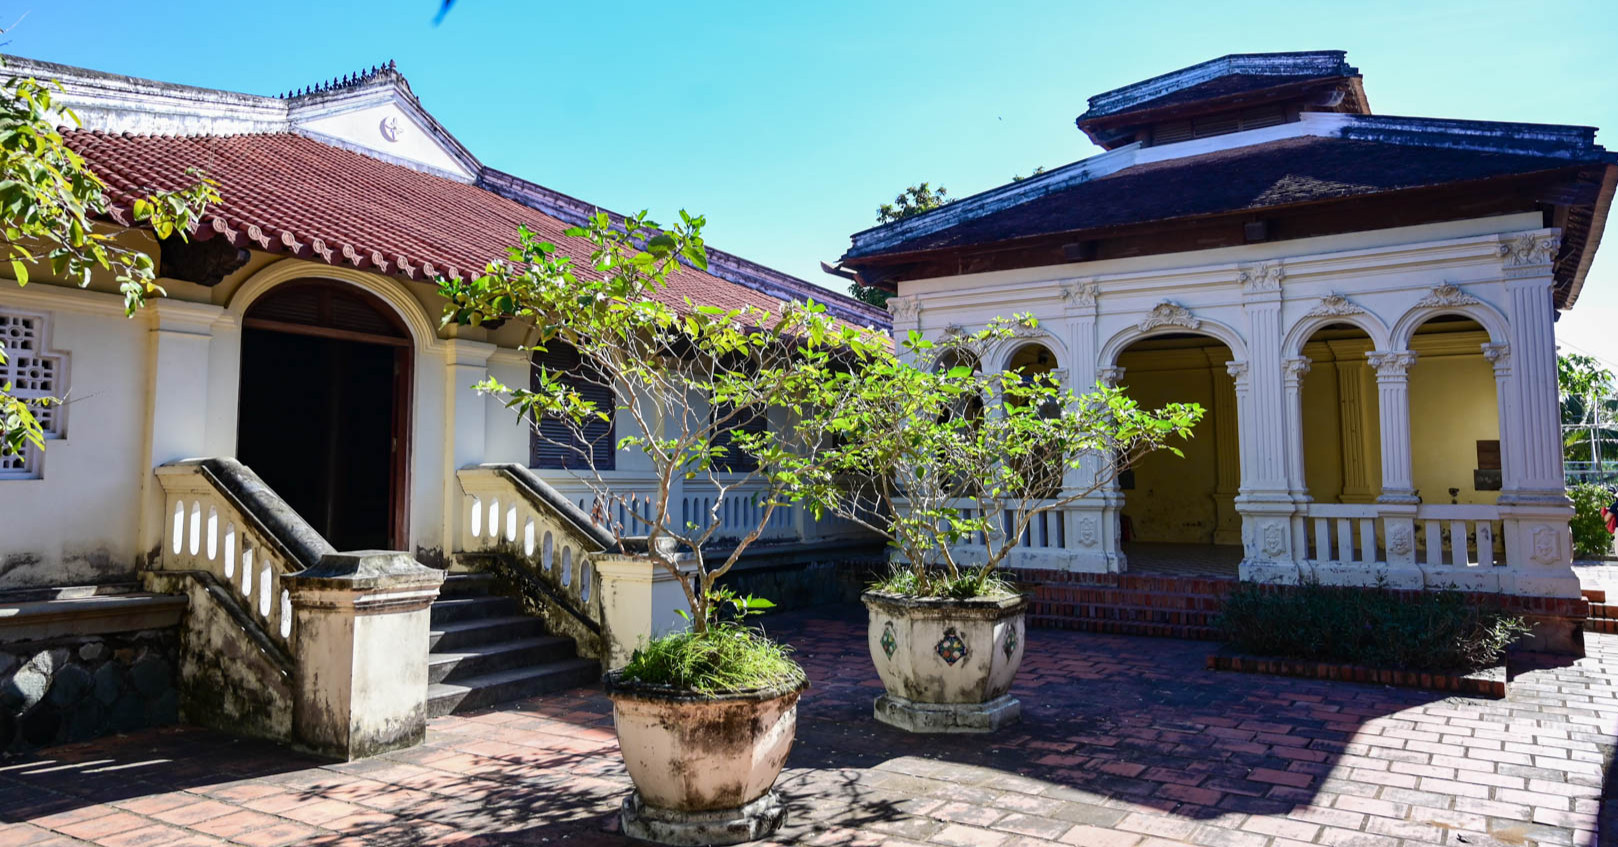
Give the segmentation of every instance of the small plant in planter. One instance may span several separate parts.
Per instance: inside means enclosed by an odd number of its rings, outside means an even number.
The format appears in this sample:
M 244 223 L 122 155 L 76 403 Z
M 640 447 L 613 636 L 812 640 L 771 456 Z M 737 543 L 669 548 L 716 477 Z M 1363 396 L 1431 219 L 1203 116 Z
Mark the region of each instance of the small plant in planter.
M 884 337 L 835 322 L 814 302 L 783 304 L 779 309 L 713 307 L 676 296 L 674 282 L 707 266 L 699 216 L 663 229 L 640 215 L 618 220 L 600 212 L 568 232 L 570 252 L 589 254 L 582 267 L 562 249 L 523 228 L 507 262 L 495 262 L 474 280 L 440 280 L 448 322 L 474 324 L 515 319 L 530 327 L 530 348 L 567 353 L 546 359 L 567 365 L 537 370 L 529 388 L 504 386 L 491 377 L 478 385 L 528 419 L 540 439 L 567 457 L 600 503 L 623 505 L 624 524 L 613 527 L 628 548 L 639 549 L 678 584 L 686 600 L 688 628 L 640 644 L 625 666 L 606 675 L 621 750 L 637 790 L 624 804 L 621 818 L 626 834 L 671 844 L 733 844 L 769 834 L 783 822 L 786 811 L 772 789 L 795 733 L 795 705 L 808 680 L 785 649 L 743 620 L 771 605 L 758 598 L 736 596 L 719 583 L 787 502 L 788 486 L 800 475 L 821 477 L 818 443 L 800 438 L 801 428 L 764 425 L 769 416 L 785 417 L 808 389 L 887 347 Z M 596 462 L 601 450 L 640 452 L 652 478 L 650 492 L 626 498 Z M 693 510 L 681 493 L 686 486 L 700 486 L 705 507 Z M 812 509 L 818 492 L 795 495 Z M 753 516 L 737 535 L 737 514 Z M 633 431 L 613 440 L 615 423 Z
M 877 719 L 916 732 L 987 732 L 1018 719 L 1021 705 L 1008 693 L 1025 651 L 1025 599 L 999 570 L 1041 514 L 1056 513 L 1095 493 L 1141 456 L 1170 446 L 1170 439 L 1188 437 L 1203 411 L 1192 403 L 1146 411 L 1116 388 L 1102 387 L 1083 394 L 1064 388 L 1044 374 L 1009 371 L 986 375 L 977 366 L 984 348 L 1034 326 L 1033 318 L 997 319 L 977 333 L 955 333 L 936 343 L 910 332 L 896 357 L 876 361 L 823 387 L 802 427 L 836 435 L 832 478 L 817 480 L 816 502 L 885 536 L 895 550 L 895 569 L 862 596 L 870 615 L 868 646 L 887 692 L 875 701 Z

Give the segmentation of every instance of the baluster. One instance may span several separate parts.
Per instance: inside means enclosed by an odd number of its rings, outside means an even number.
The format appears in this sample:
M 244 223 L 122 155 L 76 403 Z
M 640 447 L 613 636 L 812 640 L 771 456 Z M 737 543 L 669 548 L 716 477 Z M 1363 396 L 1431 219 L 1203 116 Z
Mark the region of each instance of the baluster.
M 1331 553 L 1330 522 L 1322 517 L 1314 520 L 1315 526 L 1316 559 L 1320 561 L 1333 561 Z
M 1468 539 L 1467 522 L 1463 520 L 1451 520 L 1450 525 L 1451 551 L 1451 564 L 1458 567 L 1469 567 L 1471 562 L 1468 549 Z
M 1346 518 L 1339 518 L 1336 522 L 1337 526 L 1338 560 L 1346 563 L 1357 561 L 1354 551 L 1352 521 Z
M 1360 544 L 1362 555 L 1361 561 L 1368 563 L 1377 561 L 1376 546 L 1375 521 L 1371 518 L 1360 518 L 1359 522 L 1360 536 Z
M 1481 520 L 1476 523 L 1477 540 L 1476 541 L 1479 566 L 1488 567 L 1494 565 L 1494 542 L 1493 523 L 1488 520 Z
M 1442 533 L 1442 522 L 1438 520 L 1424 520 L 1426 543 L 1426 550 L 1425 563 L 1430 566 L 1440 566 L 1444 563 Z

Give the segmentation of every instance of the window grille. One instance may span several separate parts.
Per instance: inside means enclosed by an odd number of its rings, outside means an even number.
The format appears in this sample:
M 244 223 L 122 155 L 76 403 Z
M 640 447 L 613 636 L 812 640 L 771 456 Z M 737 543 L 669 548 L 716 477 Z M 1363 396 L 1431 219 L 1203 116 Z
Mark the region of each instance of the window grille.
M 63 397 L 66 393 L 67 356 L 49 349 L 49 324 L 46 316 L 0 310 L 0 341 L 6 361 L 0 365 L 0 385 L 10 384 L 12 396 L 25 401 Z M 18 453 L 0 456 L 0 479 L 26 479 L 41 478 L 43 469 L 43 456 L 37 447 L 28 444 Z M 34 413 L 41 425 L 46 439 L 61 439 L 65 433 L 64 407 L 54 403 L 47 406 L 33 406 Z

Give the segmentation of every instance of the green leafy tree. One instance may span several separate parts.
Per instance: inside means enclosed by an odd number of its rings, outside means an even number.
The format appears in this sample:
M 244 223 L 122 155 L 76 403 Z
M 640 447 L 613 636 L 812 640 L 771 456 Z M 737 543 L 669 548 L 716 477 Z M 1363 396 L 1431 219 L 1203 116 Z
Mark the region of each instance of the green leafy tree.
M 1575 513 L 1570 522 L 1575 556 L 1582 559 L 1592 559 L 1611 556 L 1613 548 L 1613 535 L 1607 531 L 1605 519 L 1600 510 L 1615 500 L 1612 492 L 1602 486 L 1590 484 L 1570 485 L 1568 492 Z
M 987 374 L 976 368 L 984 349 L 1036 324 L 1030 316 L 995 320 L 980 332 L 955 334 L 935 343 L 913 331 L 900 343 L 901 356 L 874 357 L 820 385 L 818 393 L 803 401 L 805 439 L 833 444 L 823 451 L 820 476 L 801 475 L 798 489 L 817 507 L 851 519 L 886 537 L 908 565 L 884 585 L 891 591 L 924 596 L 975 596 L 1000 590 L 996 572 L 1040 515 L 1061 511 L 1105 486 L 1134 461 L 1161 448 L 1180 454 L 1172 440 L 1188 437 L 1204 411 L 1195 404 L 1176 403 L 1146 411 L 1117 388 L 1101 387 L 1083 394 L 1062 387 L 1048 377 L 1009 371 Z M 1066 486 L 1069 471 L 1095 472 L 1082 485 Z
M 31 268 L 47 267 L 52 275 L 88 287 L 95 272 L 110 273 L 124 296 L 126 314 L 133 314 L 149 296 L 163 294 L 151 255 L 117 243 L 116 232 L 96 222 L 110 211 L 104 182 L 66 142 L 57 127 L 65 121 L 78 125 L 77 116 L 55 105 L 53 91 L 61 87 L 29 78 L 13 78 L 0 87 L 0 216 L 10 268 L 19 286 L 28 285 Z M 198 174 L 195 185 L 178 192 L 156 192 L 133 203 L 132 216 L 151 227 L 159 238 L 184 237 L 194 228 L 207 204 L 220 200 L 215 185 Z M 61 398 L 18 398 L 9 383 L 0 385 L 0 454 L 16 453 L 31 444 L 43 450 L 44 434 L 34 411 Z M 5 362 L 5 350 L 0 346 L 0 362 Z
M 900 191 L 892 203 L 881 204 L 877 211 L 877 224 L 884 224 L 906 219 L 936 209 L 953 202 L 944 186 L 940 185 L 935 189 L 927 182 L 922 182 Z M 850 294 L 861 301 L 880 307 L 885 307 L 890 293 L 880 288 L 864 285 L 855 280 L 850 286 Z
M 625 502 L 609 478 L 594 466 L 592 445 L 612 419 L 633 421 L 635 431 L 618 439 L 614 449 L 641 452 L 654 479 L 649 496 L 626 503 L 627 526 L 613 528 L 631 539 L 677 580 L 690 607 L 693 632 L 722 634 L 715 615 L 735 601 L 717 584 L 788 502 L 787 487 L 801 475 L 819 476 L 819 444 L 799 436 L 800 428 L 752 425 L 772 410 L 783 410 L 851 362 L 886 352 L 885 337 L 833 321 L 819 304 L 792 303 L 773 311 L 754 307 L 726 308 L 689 301 L 670 306 L 669 282 L 688 266 L 707 268 L 701 218 L 685 215 L 673 227 L 661 228 L 642 213 L 619 221 L 599 212 L 566 234 L 588 245 L 590 261 L 582 266 L 524 228 L 507 262 L 494 262 L 476 279 L 440 281 L 440 292 L 449 300 L 444 321 L 475 325 L 491 319 L 517 318 L 533 326 L 529 346 L 538 350 L 565 344 L 578 354 L 579 367 L 566 374 L 540 370 L 531 387 L 510 387 L 490 377 L 477 386 L 518 412 L 542 439 L 576 456 L 579 476 L 602 502 Z M 755 507 L 756 518 L 739 537 L 725 537 L 725 515 L 740 501 Z M 700 482 L 709 507 L 700 514 L 682 514 L 679 488 L 690 480 Z M 755 608 L 764 601 L 743 598 L 744 608 Z
M 1615 375 L 1592 356 L 1577 354 L 1558 355 L 1558 378 L 1564 439 L 1565 458 L 1571 462 L 1592 462 L 1599 471 L 1604 464 L 1618 460 L 1618 400 L 1615 396 Z

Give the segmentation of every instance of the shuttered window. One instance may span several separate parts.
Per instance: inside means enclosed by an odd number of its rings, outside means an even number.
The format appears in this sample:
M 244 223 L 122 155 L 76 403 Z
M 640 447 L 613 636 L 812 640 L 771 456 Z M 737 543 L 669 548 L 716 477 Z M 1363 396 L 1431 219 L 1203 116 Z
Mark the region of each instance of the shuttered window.
M 616 449 L 615 424 L 611 421 L 590 420 L 581 426 L 554 418 L 541 418 L 538 428 L 531 436 L 531 466 L 540 469 L 582 469 L 615 470 Z M 613 391 L 592 369 L 588 368 L 574 348 L 561 342 L 551 342 L 545 351 L 534 351 L 531 388 L 539 390 L 541 368 L 578 392 L 580 396 L 610 416 L 614 415 L 615 401 Z
M 1152 127 L 1151 144 L 1155 146 L 1226 134 L 1282 124 L 1288 121 L 1287 111 L 1283 105 L 1270 105 L 1245 110 L 1225 112 L 1188 119 L 1161 122 Z
M 767 430 L 767 416 L 764 409 L 749 408 L 726 420 L 725 428 L 716 434 L 712 444 L 726 451 L 717 457 L 715 465 L 718 469 L 733 472 L 751 472 L 757 470 L 758 464 L 756 457 L 739 449 L 730 446 L 730 432 L 737 430 L 761 434 Z M 716 420 L 727 417 L 730 407 L 720 406 L 714 410 Z

